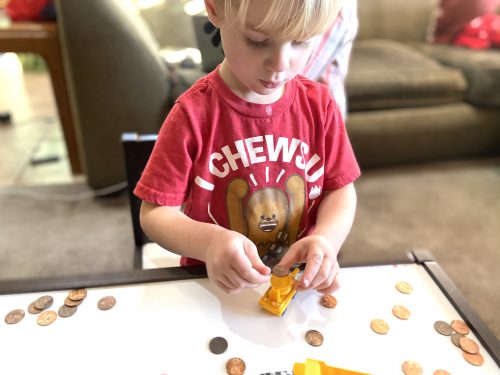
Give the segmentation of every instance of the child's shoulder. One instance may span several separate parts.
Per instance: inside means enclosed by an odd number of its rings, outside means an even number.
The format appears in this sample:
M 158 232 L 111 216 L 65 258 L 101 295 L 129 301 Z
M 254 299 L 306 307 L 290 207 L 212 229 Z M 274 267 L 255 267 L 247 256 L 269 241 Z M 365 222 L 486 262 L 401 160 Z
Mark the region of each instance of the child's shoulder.
M 176 101 L 181 103 L 184 102 L 188 102 L 197 101 L 201 99 L 207 95 L 207 90 L 210 90 L 210 86 L 209 82 L 211 73 L 210 73 L 200 78 L 178 97 Z
M 310 79 L 304 76 L 299 74 L 295 78 L 297 85 L 297 90 L 304 93 L 307 98 L 322 102 L 328 102 L 332 100 L 331 94 L 329 89 L 327 85 L 318 82 Z

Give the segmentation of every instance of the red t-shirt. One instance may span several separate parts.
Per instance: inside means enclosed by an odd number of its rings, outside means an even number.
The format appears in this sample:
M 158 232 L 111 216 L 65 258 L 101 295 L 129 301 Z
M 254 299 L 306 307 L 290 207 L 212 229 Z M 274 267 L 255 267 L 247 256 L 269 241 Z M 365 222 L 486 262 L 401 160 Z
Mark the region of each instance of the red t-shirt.
M 338 189 L 354 181 L 360 174 L 340 113 L 327 87 L 300 76 L 288 82 L 281 98 L 273 104 L 258 104 L 246 102 L 228 88 L 216 69 L 196 83 L 177 100 L 160 131 L 153 151 L 134 193 L 140 199 L 160 205 L 177 206 L 184 204 L 184 213 L 194 220 L 216 224 L 243 234 L 255 243 L 263 260 L 268 264 L 276 263 L 288 246 L 309 232 L 314 225 L 318 208 L 325 190 Z

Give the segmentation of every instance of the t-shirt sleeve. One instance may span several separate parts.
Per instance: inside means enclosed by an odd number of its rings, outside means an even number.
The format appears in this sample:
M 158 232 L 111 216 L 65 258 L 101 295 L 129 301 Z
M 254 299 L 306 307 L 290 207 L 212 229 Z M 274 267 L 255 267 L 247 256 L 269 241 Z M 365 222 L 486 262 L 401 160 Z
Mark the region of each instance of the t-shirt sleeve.
M 334 101 L 331 99 L 327 106 L 325 128 L 325 147 L 326 151 L 325 170 L 324 189 L 329 190 L 333 190 L 338 189 L 354 181 L 360 176 L 361 172 L 354 153 L 347 133 L 346 128 L 338 107 Z
M 134 194 L 142 200 L 164 206 L 178 206 L 183 204 L 189 194 L 194 151 L 194 142 L 190 125 L 188 118 L 180 105 L 176 104 L 170 112 L 161 128 L 152 153 L 137 185 L 134 190 Z

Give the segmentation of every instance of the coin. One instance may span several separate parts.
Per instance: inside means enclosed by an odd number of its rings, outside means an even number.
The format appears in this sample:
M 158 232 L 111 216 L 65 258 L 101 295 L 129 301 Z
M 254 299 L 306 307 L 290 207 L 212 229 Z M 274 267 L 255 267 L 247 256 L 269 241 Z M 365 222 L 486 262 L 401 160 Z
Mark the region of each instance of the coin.
M 77 306 L 71 306 L 63 305 L 59 308 L 58 313 L 58 315 L 63 318 L 69 317 L 73 315 L 77 310 Z
M 433 375 L 451 375 L 448 371 L 439 369 L 434 371 Z
M 407 375 L 422 375 L 422 370 L 421 366 L 417 363 L 413 361 L 405 361 L 402 365 L 402 369 L 404 374 Z
M 479 353 L 479 347 L 477 343 L 473 340 L 469 338 L 465 337 L 461 337 L 459 341 L 461 349 L 466 352 L 470 354 L 475 354 Z
M 53 297 L 52 297 L 48 295 L 45 295 L 40 297 L 35 301 L 34 302 L 34 307 L 40 310 L 43 310 L 49 308 L 53 303 Z
M 83 299 L 81 300 L 73 300 L 68 297 L 70 296 L 67 296 L 64 301 L 64 304 L 67 306 L 72 307 L 80 305 L 83 301 Z
M 455 332 L 456 332 L 463 335 L 467 335 L 470 331 L 470 330 L 466 323 L 460 320 L 452 320 L 451 322 L 451 326 Z
M 97 305 L 100 310 L 108 310 L 112 308 L 116 303 L 116 299 L 112 296 L 104 296 L 106 297 L 102 297 L 98 302 L 98 305 Z
M 290 269 L 281 265 L 277 264 L 279 265 L 275 265 L 272 270 L 273 275 L 277 276 L 278 277 L 284 277 L 290 274 Z
M 319 331 L 315 330 L 310 330 L 306 332 L 305 338 L 306 342 L 312 346 L 321 346 L 324 340 L 323 336 Z
M 5 316 L 5 322 L 8 324 L 15 324 L 19 322 L 24 318 L 25 314 L 24 310 L 20 309 L 16 309 L 11 311 Z
M 443 335 L 447 336 L 451 336 L 451 335 L 453 332 L 451 325 L 446 322 L 442 321 L 437 321 L 434 323 L 434 327 L 437 332 Z
M 43 312 L 38 316 L 37 323 L 42 326 L 46 326 L 51 324 L 55 321 L 57 317 L 57 313 L 54 311 L 48 310 Z
M 468 352 L 463 351 L 463 356 L 465 360 L 471 364 L 477 366 L 479 366 L 483 365 L 484 361 L 484 359 L 480 353 L 475 354 L 467 353 Z
M 222 337 L 215 337 L 211 339 L 209 343 L 209 347 L 210 351 L 214 354 L 220 354 L 224 353 L 227 349 L 228 347 L 228 343 L 226 339 Z
M 35 307 L 35 302 L 32 302 L 28 307 L 28 312 L 31 314 L 38 314 L 44 310 L 39 309 Z
M 320 300 L 321 305 L 327 308 L 335 308 L 337 304 L 337 299 L 332 295 L 323 295 Z
M 396 284 L 396 286 L 397 290 L 401 292 L 401 293 L 408 294 L 412 293 L 413 289 L 413 287 L 408 283 L 404 281 L 398 281 Z
M 226 370 L 228 375 L 243 375 L 246 368 L 245 362 L 240 358 L 232 358 L 227 361 L 226 366 Z
M 392 310 L 393 314 L 398 318 L 404 320 L 405 320 L 409 319 L 410 315 L 410 311 L 405 307 L 400 305 L 397 305 L 392 308 Z
M 389 326 L 384 320 L 380 319 L 373 319 L 370 325 L 373 331 L 379 334 L 387 334 L 388 330 L 389 330 Z
M 70 291 L 68 295 L 69 299 L 70 299 L 74 301 L 79 301 L 84 299 L 87 295 L 87 290 L 84 288 L 80 288 L 82 289 L 74 289 Z
M 455 346 L 461 348 L 460 345 L 460 339 L 465 336 L 456 332 L 451 335 L 451 340 Z

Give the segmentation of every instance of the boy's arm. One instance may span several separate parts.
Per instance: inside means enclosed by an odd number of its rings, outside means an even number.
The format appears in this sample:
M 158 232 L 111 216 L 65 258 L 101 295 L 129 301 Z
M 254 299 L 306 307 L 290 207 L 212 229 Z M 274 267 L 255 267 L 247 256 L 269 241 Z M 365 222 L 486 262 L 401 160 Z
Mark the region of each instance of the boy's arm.
M 335 281 L 339 268 L 337 257 L 338 253 L 352 226 L 356 207 L 356 194 L 353 182 L 339 189 L 327 191 L 318 209 L 316 225 L 311 234 L 294 243 L 279 264 L 289 267 L 298 262 L 307 262 L 303 275 L 297 289 L 306 289 L 313 288 L 324 293 L 329 293 L 338 287 Z
M 216 284 L 227 292 L 236 292 L 249 287 L 254 287 L 268 280 L 269 268 L 264 265 L 260 259 L 255 245 L 246 237 L 241 234 L 213 224 L 195 221 L 183 213 L 179 207 L 159 206 L 155 204 L 142 201 L 140 219 L 142 228 L 148 237 L 162 247 L 183 256 L 200 260 L 206 263 L 208 276 Z

